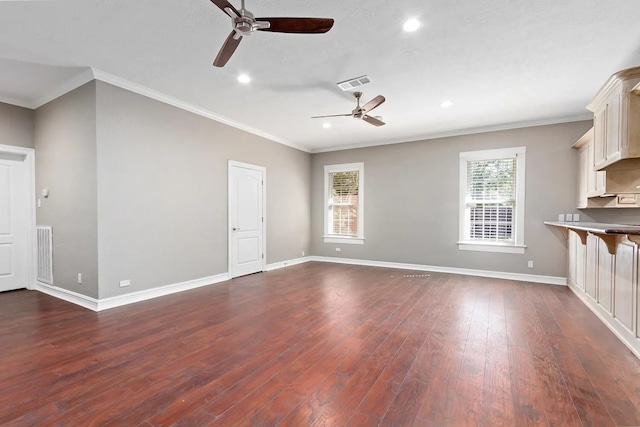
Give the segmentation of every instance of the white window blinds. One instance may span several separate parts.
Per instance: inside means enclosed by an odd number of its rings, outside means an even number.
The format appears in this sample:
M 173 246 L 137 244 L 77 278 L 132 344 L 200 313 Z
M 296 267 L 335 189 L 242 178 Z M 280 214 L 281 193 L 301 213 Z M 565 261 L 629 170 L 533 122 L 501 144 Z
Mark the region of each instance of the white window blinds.
M 514 238 L 517 182 L 517 162 L 515 158 L 492 160 L 473 160 L 467 161 L 467 192 L 466 201 L 469 217 L 468 228 L 469 232 L 468 239 L 473 240 L 508 242 L 513 242 Z
M 332 172 L 328 174 L 329 187 L 328 185 L 329 234 L 333 235 L 348 236 L 358 236 L 359 194 L 359 171 Z

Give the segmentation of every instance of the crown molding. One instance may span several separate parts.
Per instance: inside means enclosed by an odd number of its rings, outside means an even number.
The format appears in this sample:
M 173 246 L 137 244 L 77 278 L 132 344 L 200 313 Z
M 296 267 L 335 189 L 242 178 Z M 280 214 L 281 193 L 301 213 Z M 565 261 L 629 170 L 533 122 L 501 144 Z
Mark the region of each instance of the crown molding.
M 93 75 L 95 79 L 155 100 L 210 119 L 235 128 L 292 148 L 309 153 L 309 148 L 282 139 L 223 116 L 217 114 L 163 93 L 108 73 L 93 68 Z
M 30 109 L 32 109 L 32 104 L 28 101 L 17 98 L 15 98 L 8 96 L 0 95 L 0 103 L 3 103 L 20 107 Z
M 415 137 L 407 137 L 369 143 L 363 143 L 314 149 L 310 150 L 312 154 L 338 151 L 379 146 L 431 140 L 436 139 L 477 134 L 541 126 L 568 123 L 588 120 L 592 120 L 593 116 L 589 111 L 582 114 L 553 118 L 493 125 L 489 126 L 447 131 L 438 133 L 426 134 Z
M 592 119 L 592 113 L 588 112 L 577 115 L 511 123 L 426 134 L 410 137 L 403 137 L 387 140 L 318 148 L 312 148 L 291 142 L 234 120 L 199 107 L 171 96 L 139 84 L 94 68 L 89 68 L 65 82 L 34 101 L 28 101 L 10 97 L 0 97 L 0 102 L 31 109 L 36 109 L 93 80 L 97 80 L 155 100 L 249 133 L 286 146 L 311 154 L 330 152 L 422 141 L 451 137 L 460 136 L 531 127 L 582 121 Z
M 94 80 L 93 72 L 91 68 L 87 68 L 87 69 L 74 77 L 68 80 L 34 101 L 29 108 L 36 109 L 74 90 L 81 86 Z

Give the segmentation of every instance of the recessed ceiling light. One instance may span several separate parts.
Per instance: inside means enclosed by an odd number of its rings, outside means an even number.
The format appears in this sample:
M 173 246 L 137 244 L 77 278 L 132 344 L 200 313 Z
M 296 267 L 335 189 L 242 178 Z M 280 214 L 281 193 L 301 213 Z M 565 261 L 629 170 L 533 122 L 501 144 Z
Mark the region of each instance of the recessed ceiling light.
M 331 123 L 326 122 L 322 124 L 323 128 L 327 129 L 331 127 L 332 126 Z
M 439 105 L 443 108 L 449 108 L 454 104 L 451 101 L 447 100 L 448 101 L 444 101 Z
M 240 74 L 237 78 L 237 79 L 240 83 L 244 83 L 245 84 L 250 82 L 251 80 L 251 79 L 248 75 L 244 74 Z
M 403 28 L 405 32 L 413 32 L 417 30 L 422 26 L 421 22 L 415 19 L 409 19 L 404 23 Z

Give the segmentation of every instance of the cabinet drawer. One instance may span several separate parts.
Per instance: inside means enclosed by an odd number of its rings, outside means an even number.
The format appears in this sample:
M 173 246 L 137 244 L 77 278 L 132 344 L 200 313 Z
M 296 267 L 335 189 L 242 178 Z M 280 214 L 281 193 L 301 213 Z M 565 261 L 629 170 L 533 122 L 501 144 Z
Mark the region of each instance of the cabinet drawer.
M 638 195 L 636 194 L 627 194 L 625 195 L 618 195 L 617 198 L 617 204 L 620 205 L 637 205 L 638 201 Z

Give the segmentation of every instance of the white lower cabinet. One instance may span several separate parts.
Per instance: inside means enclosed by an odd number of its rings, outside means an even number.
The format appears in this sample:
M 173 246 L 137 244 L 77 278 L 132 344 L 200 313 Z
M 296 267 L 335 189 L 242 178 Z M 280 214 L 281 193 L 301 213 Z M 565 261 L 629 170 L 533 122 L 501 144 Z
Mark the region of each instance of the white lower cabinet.
M 638 276 L 639 254 L 638 245 L 624 236 L 613 237 L 607 236 L 609 246 L 599 235 L 588 233 L 581 236 L 572 230 L 568 232 L 568 283 L 573 292 L 640 358 L 640 293 L 638 289 Z

